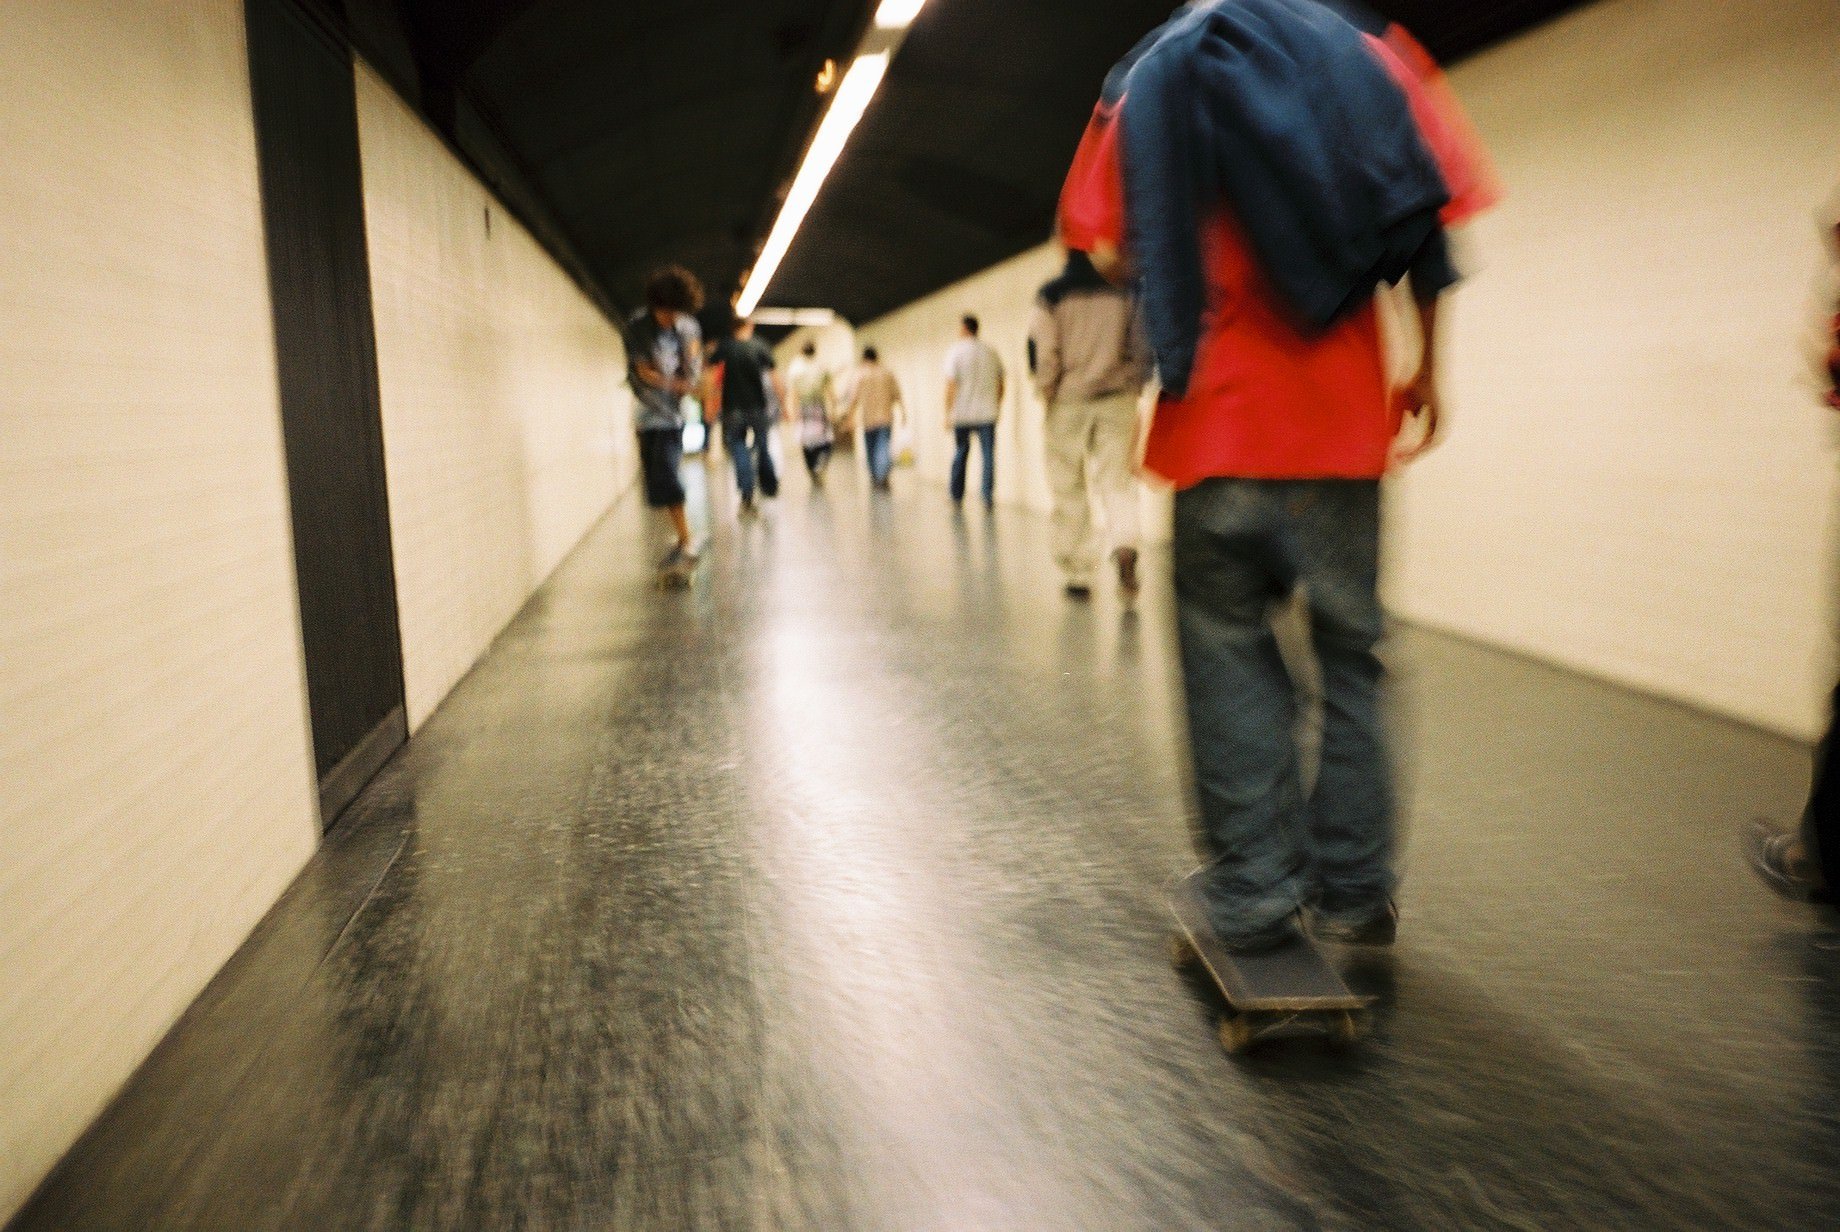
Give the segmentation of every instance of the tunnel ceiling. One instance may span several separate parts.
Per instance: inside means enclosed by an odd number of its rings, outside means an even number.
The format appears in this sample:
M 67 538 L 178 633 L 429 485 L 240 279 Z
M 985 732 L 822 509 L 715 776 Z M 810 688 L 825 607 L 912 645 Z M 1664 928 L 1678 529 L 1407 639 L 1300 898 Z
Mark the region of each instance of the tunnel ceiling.
M 813 80 L 826 58 L 846 59 L 870 20 L 872 0 L 679 0 L 665 4 L 580 0 L 310 0 L 338 6 L 334 18 L 604 302 L 632 305 L 646 269 L 669 260 L 687 264 L 724 300 L 747 268 L 819 114 Z M 1165 0 L 931 0 L 912 28 L 872 108 L 840 161 L 768 295 L 768 303 L 830 306 L 863 322 L 1039 243 L 1048 236 L 1061 179 L 1106 69 L 1174 7 Z M 1394 0 L 1377 5 L 1452 60 L 1580 3 L 1576 0 Z

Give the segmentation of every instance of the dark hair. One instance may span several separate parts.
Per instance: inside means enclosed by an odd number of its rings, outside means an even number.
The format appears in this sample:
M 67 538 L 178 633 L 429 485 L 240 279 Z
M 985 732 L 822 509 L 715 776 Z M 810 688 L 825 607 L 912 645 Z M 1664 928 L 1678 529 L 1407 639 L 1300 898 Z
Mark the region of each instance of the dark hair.
M 876 347 L 870 346 L 864 348 L 863 355 L 863 360 L 870 362 L 876 362 L 880 359 Z
M 974 337 L 978 335 L 980 326 L 979 318 L 975 315 L 967 314 L 962 319 L 963 326 L 968 333 Z
M 802 347 L 801 352 L 804 356 L 809 357 L 815 356 L 817 348 L 814 342 L 807 340 Z
M 679 265 L 670 265 L 657 270 L 648 277 L 644 290 L 645 302 L 649 308 L 695 314 L 704 304 L 703 286 L 694 274 Z

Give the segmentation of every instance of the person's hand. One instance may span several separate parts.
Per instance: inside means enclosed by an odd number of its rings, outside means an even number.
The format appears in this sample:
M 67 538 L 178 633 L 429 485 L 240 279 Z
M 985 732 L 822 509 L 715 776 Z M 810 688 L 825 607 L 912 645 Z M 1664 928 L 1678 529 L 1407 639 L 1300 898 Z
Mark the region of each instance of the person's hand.
M 1397 447 L 1395 451 L 1395 460 L 1403 465 L 1414 462 L 1440 443 L 1443 428 L 1441 394 L 1435 375 L 1427 369 L 1423 369 L 1397 393 L 1407 417 L 1417 421 L 1420 426 L 1420 435 L 1414 443 Z

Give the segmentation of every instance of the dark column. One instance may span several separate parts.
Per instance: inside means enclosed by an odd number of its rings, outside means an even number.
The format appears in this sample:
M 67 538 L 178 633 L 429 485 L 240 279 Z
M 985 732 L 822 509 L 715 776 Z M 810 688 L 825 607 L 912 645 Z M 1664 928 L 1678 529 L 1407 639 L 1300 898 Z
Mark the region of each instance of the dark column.
M 402 664 L 383 455 L 380 400 L 365 227 L 352 58 L 345 44 L 290 0 L 247 0 L 248 42 L 311 720 L 324 822 L 329 825 L 406 737 Z

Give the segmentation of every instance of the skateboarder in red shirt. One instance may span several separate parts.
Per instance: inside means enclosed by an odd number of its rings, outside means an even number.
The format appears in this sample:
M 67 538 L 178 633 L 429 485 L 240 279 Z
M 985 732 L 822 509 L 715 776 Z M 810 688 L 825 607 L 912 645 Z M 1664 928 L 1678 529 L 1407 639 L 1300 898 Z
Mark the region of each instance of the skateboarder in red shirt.
M 1444 176 L 1469 186 L 1461 203 L 1448 191 L 1409 273 L 1423 336 L 1423 363 L 1403 387 L 1389 381 L 1372 292 L 1330 323 L 1303 323 L 1255 255 L 1245 211 L 1217 201 L 1200 211 L 1187 241 L 1199 259 L 1200 324 L 1175 394 L 1160 344 L 1157 363 L 1165 390 L 1149 432 L 1144 467 L 1174 487 L 1174 581 L 1209 923 L 1230 949 L 1252 954 L 1296 939 L 1303 917 L 1316 937 L 1354 944 L 1390 945 L 1396 932 L 1393 787 L 1381 707 L 1383 618 L 1377 592 L 1382 477 L 1394 462 L 1414 459 L 1438 440 L 1441 426 L 1437 321 L 1439 297 L 1455 280 L 1440 226 L 1492 201 L 1492 185 L 1479 166 L 1464 177 Z M 1162 42 L 1125 77 L 1116 73 L 1082 143 L 1062 198 L 1061 239 L 1112 271 L 1140 275 L 1145 300 L 1154 307 L 1160 274 L 1145 267 L 1138 181 L 1145 164 L 1137 148 L 1122 152 L 1152 57 L 1176 55 Z M 1274 638 L 1271 615 L 1300 589 L 1308 598 L 1310 640 L 1321 673 L 1323 715 L 1319 767 L 1313 791 L 1304 791 L 1294 739 L 1297 691 Z M 1259 18 L 1254 6 L 1201 5 L 1171 22 L 1235 21 Z M 1194 103 L 1186 78 L 1169 95 L 1186 108 Z M 1399 445 L 1405 417 L 1417 421 L 1410 445 Z M 1379 63 L 1381 38 L 1368 39 Z

